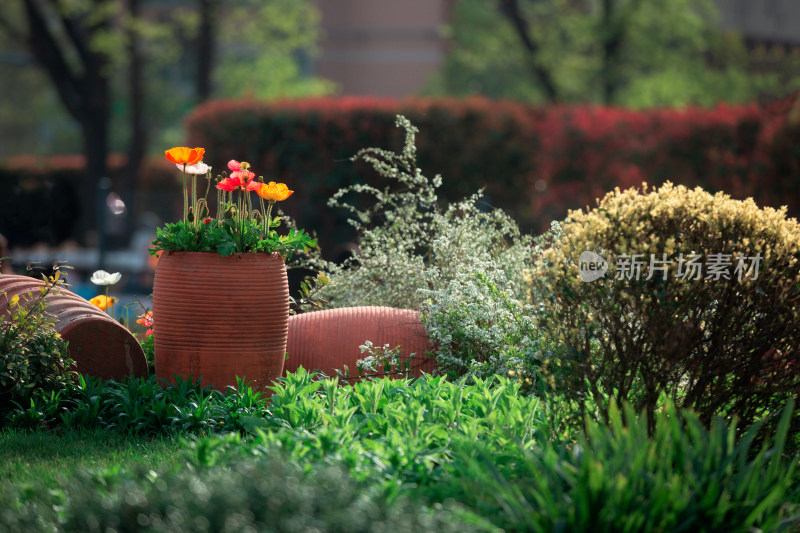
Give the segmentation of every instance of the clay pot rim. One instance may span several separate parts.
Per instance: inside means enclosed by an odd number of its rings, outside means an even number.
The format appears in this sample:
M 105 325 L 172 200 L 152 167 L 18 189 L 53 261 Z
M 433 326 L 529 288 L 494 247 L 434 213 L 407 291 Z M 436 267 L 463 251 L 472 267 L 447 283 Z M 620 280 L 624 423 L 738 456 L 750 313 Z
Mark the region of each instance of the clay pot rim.
M 188 257 L 188 256 L 210 260 L 217 258 L 223 261 L 246 260 L 250 261 L 258 259 L 262 260 L 265 258 L 276 260 L 285 261 L 282 255 L 278 252 L 273 252 L 269 253 L 263 252 L 248 252 L 242 253 L 236 252 L 227 256 L 223 256 L 216 252 L 182 251 L 165 251 L 161 256 L 160 260 L 166 257 Z

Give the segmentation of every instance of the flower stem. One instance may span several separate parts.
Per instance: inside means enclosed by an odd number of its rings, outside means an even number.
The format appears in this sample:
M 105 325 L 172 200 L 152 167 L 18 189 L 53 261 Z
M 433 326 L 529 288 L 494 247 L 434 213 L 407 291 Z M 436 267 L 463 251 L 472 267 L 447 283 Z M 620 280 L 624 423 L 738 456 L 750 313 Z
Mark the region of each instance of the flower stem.
M 186 166 L 185 162 L 183 166 L 182 181 L 183 196 L 184 204 L 183 218 L 184 224 L 187 220 L 188 212 L 188 196 L 186 184 L 186 174 L 185 170 Z
M 193 224 L 196 229 L 199 226 L 198 221 L 199 223 L 200 214 L 198 211 L 197 200 L 196 179 L 196 175 L 192 174 L 191 180 L 192 192 L 192 206 L 195 211 L 195 215 Z
M 274 202 L 275 204 L 274 200 L 270 200 L 267 208 L 267 212 L 265 220 L 266 230 L 266 237 L 268 238 L 270 233 L 271 221 L 271 212 Z
M 267 226 L 266 218 L 267 214 L 265 210 L 264 199 L 263 197 L 259 196 L 261 210 L 261 214 L 265 217 L 263 221 L 262 222 L 262 232 L 266 238 L 267 234 L 267 230 L 266 226 Z

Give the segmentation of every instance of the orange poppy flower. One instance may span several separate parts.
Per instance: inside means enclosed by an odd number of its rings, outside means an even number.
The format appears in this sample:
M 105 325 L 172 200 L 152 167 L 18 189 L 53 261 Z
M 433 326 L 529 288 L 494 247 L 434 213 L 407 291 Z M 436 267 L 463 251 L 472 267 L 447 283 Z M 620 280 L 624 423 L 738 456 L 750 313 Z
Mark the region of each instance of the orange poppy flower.
M 113 297 L 108 297 L 105 295 L 99 295 L 89 300 L 89 302 L 97 307 L 103 311 L 113 306 L 117 299 Z
M 166 158 L 172 162 L 179 165 L 193 165 L 201 161 L 204 155 L 205 149 L 203 148 L 174 147 L 165 151 Z
M 256 191 L 257 194 L 263 198 L 271 202 L 282 201 L 288 198 L 295 191 L 289 190 L 285 183 L 281 183 L 269 182 L 261 185 Z

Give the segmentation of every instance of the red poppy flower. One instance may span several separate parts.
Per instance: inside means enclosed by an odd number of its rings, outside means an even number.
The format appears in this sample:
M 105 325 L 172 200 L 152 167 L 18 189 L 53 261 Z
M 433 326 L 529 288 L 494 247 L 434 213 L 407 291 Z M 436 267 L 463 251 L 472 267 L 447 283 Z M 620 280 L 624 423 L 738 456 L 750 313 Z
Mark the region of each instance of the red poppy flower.
M 147 312 L 139 316 L 136 321 L 137 323 L 142 325 L 147 328 L 151 328 L 154 324 L 153 311 L 147 311 Z
M 229 177 L 220 181 L 216 185 L 217 188 L 226 191 L 234 191 L 240 188 L 240 180 L 236 178 Z
M 230 176 L 232 178 L 236 178 L 240 181 L 241 187 L 248 191 L 252 191 L 257 190 L 260 186 L 259 182 L 254 182 L 255 174 L 250 171 L 233 171 Z

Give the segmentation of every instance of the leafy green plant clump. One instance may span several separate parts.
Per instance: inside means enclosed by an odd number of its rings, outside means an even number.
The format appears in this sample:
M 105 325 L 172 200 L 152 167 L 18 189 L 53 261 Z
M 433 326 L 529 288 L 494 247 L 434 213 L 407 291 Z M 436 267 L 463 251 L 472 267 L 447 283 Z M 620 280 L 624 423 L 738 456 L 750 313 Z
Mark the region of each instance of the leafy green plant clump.
M 252 417 L 263 417 L 266 413 L 266 401 L 263 394 L 241 383 L 226 394 L 202 385 L 201 381 L 179 380 L 175 385 L 163 386 L 152 376 L 148 378 L 127 378 L 119 382 L 112 380 L 106 381 L 88 376 L 79 376 L 76 383 L 57 393 L 36 395 L 28 404 L 14 410 L 9 416 L 11 426 L 27 428 L 43 426 L 70 429 L 98 428 L 123 431 L 141 435 L 152 435 L 166 433 L 204 433 L 216 431 L 246 431 L 244 421 Z
M 214 220 L 199 225 L 185 222 L 168 223 L 162 228 L 157 228 L 156 238 L 153 242 L 155 253 L 159 250 L 172 251 L 213 252 L 225 257 L 236 253 L 268 253 L 277 252 L 285 257 L 289 257 L 298 250 L 305 250 L 315 246 L 315 241 L 302 230 L 290 229 L 286 235 L 276 235 L 273 230 L 271 237 L 266 238 L 258 226 L 249 222 L 239 223 L 230 219 Z M 270 228 L 279 225 L 280 217 L 273 217 Z
M 563 346 L 550 369 L 563 389 L 581 397 L 591 390 L 605 414 L 609 395 L 652 413 L 666 396 L 680 406 L 692 408 L 707 425 L 717 416 L 737 417 L 745 428 L 761 417 L 774 416 L 789 398 L 799 398 L 800 379 L 800 224 L 785 217 L 785 210 L 759 209 L 753 201 L 736 201 L 727 196 L 667 184 L 656 190 L 634 189 L 609 193 L 594 210 L 571 212 L 559 239 L 540 253 L 538 270 L 532 278 L 533 300 L 544 308 L 538 324 L 553 345 Z M 800 417 L 796 412 L 792 427 L 800 429 Z M 604 264 L 608 269 L 604 277 L 596 278 Z
M 784 455 L 793 401 L 782 411 L 773 442 L 758 447 L 752 446 L 762 433 L 761 424 L 752 425 L 738 441 L 736 426 L 716 417 L 709 430 L 691 411 L 678 411 L 671 403 L 655 416 L 655 429 L 650 436 L 647 415 L 639 415 L 628 405 L 620 411 L 613 400 L 608 409 L 608 422 L 589 421 L 575 444 L 556 448 L 538 447 L 526 448 L 519 442 L 511 444 L 516 460 L 510 464 L 496 461 L 491 450 L 482 439 L 456 452 L 450 469 L 455 473 L 446 483 L 451 492 L 444 493 L 507 531 L 533 531 L 540 532 L 697 531 L 766 532 L 795 531 L 800 524 L 800 485 L 797 478 L 800 457 Z
M 70 357 L 66 343 L 55 330 L 53 319 L 47 312 L 47 295 L 53 291 L 57 291 L 61 283 L 60 272 L 56 271 L 41 287 L 37 294 L 32 293 L 10 296 L 0 291 L 0 296 L 7 299 L 10 318 L 0 314 L 0 426 L 11 411 L 20 405 L 27 405 L 36 395 L 57 394 L 69 387 L 74 375 L 70 369 L 74 363 Z

